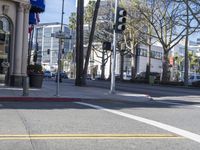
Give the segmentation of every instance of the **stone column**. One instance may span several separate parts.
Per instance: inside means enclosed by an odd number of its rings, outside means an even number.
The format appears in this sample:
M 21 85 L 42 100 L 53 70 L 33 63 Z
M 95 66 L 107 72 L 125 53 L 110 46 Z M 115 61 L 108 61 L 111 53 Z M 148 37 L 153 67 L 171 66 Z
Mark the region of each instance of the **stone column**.
M 11 85 L 16 86 L 21 86 L 22 84 L 22 56 L 23 40 L 23 30 L 24 24 L 23 26 L 24 20 L 24 5 L 21 3 L 20 2 L 17 9 L 16 22 L 16 27 L 15 38 L 15 42 L 14 59 L 14 72 L 13 76 L 11 80 Z
M 27 76 L 27 68 L 28 52 L 28 36 L 29 20 L 29 11 L 31 6 L 29 5 L 25 5 L 24 10 L 24 23 L 23 38 L 23 48 L 22 55 L 21 59 L 22 57 L 22 61 L 21 68 L 22 76 Z

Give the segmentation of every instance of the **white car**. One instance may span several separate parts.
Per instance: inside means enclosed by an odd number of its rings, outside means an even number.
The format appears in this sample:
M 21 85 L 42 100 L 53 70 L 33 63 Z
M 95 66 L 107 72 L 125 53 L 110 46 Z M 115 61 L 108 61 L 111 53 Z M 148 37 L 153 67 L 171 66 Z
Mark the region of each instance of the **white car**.
M 191 86 L 193 82 L 200 81 L 200 75 L 191 75 L 189 79 L 189 83 Z

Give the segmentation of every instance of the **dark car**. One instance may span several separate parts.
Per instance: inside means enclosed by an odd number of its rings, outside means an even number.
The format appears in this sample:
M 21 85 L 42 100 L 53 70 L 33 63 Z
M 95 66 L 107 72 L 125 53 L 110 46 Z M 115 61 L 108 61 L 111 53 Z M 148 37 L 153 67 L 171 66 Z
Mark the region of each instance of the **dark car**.
M 147 72 L 141 72 L 136 75 L 136 79 L 145 79 L 146 73 Z
M 140 73 L 136 75 L 136 79 L 145 79 L 146 77 L 146 72 L 140 72 Z M 154 78 L 154 80 L 160 80 L 160 73 L 156 72 L 151 72 L 150 75 L 151 76 L 155 77 Z
M 65 72 L 61 72 L 60 75 L 60 77 L 64 79 L 68 79 L 68 77 L 66 73 Z
M 92 80 L 92 75 L 88 74 L 87 73 L 86 79 L 88 80 Z
M 45 71 L 44 73 L 44 77 L 49 78 L 53 77 L 52 76 L 52 73 L 49 71 Z

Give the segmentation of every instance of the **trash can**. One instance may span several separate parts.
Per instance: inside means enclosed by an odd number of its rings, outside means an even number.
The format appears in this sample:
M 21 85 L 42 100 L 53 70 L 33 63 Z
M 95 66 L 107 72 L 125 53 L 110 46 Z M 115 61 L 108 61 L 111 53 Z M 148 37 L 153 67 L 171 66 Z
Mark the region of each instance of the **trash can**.
M 149 84 L 152 85 L 154 84 L 154 76 L 151 76 L 150 74 L 149 79 Z

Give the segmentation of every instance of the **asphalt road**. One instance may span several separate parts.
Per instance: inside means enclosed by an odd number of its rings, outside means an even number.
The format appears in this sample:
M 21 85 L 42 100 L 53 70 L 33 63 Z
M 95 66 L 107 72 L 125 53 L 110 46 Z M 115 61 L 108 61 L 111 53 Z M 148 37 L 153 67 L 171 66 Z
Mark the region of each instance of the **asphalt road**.
M 0 149 L 3 150 L 72 150 L 153 150 L 196 150 L 200 149 L 200 122 L 199 118 L 200 114 L 200 108 L 189 105 L 177 105 L 161 103 L 153 101 L 143 102 L 130 102 L 120 101 L 102 100 L 98 101 L 92 100 L 85 100 L 80 102 L 25 102 L 0 102 Z

